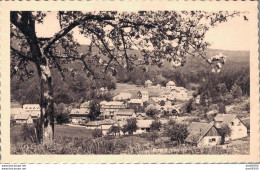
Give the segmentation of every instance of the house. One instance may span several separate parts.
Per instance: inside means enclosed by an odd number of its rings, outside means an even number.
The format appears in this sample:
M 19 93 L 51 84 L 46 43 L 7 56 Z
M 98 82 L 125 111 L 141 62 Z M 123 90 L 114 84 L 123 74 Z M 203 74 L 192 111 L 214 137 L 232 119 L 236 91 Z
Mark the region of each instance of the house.
M 101 102 L 100 103 L 101 107 L 100 111 L 102 116 L 112 118 L 114 116 L 114 112 L 119 110 L 121 109 L 125 109 L 126 107 L 126 106 L 123 102 L 115 101 L 105 102 L 107 101 L 103 101 Z
M 132 99 L 128 102 L 128 106 L 133 109 L 139 109 L 137 108 L 143 107 L 143 100 L 141 99 Z
M 221 143 L 221 135 L 218 129 L 213 124 L 198 122 L 192 122 L 188 127 L 187 129 L 189 134 L 184 141 L 188 144 L 194 145 L 200 147 L 210 146 L 214 146 Z
M 24 112 L 30 114 L 33 119 L 36 119 L 40 117 L 40 111 L 41 113 L 40 109 L 41 109 L 39 104 L 24 104 L 23 107 Z
M 195 99 L 195 103 L 198 104 L 200 104 L 200 95 L 198 95 Z
M 148 81 L 145 81 L 145 87 L 149 87 L 152 86 L 152 82 L 150 80 L 146 80 Z
M 132 109 L 121 109 L 119 110 L 114 112 L 114 117 L 118 120 L 124 120 L 129 118 L 137 116 L 135 115 L 135 111 Z
M 98 129 L 102 130 L 102 134 L 104 135 L 108 134 L 108 133 L 110 129 L 115 123 L 113 120 L 102 120 L 100 121 L 91 121 L 86 124 L 86 129 Z
M 101 87 L 100 89 L 101 93 L 107 92 L 108 91 L 107 87 Z
M 170 89 L 170 90 L 174 88 L 176 86 L 174 82 L 173 81 L 169 81 L 166 85 L 166 89 Z
M 88 101 L 83 103 L 80 105 L 80 109 L 81 108 L 89 109 L 90 107 L 90 101 Z
M 153 105 L 157 104 L 156 103 L 156 101 L 154 99 L 150 98 L 149 99 L 147 102 L 148 105 L 152 104 Z
M 226 141 L 231 140 L 233 140 L 245 137 L 247 136 L 247 129 L 246 125 L 242 122 L 240 118 L 239 118 L 234 114 L 217 114 L 214 119 L 214 125 L 218 128 L 220 128 L 225 125 L 229 126 L 231 130 L 231 135 L 225 138 Z
M 148 132 L 150 131 L 150 127 L 153 121 L 154 120 L 137 120 L 137 126 L 138 128 L 135 133 L 138 134 Z
M 162 101 L 166 102 L 168 100 L 164 97 L 151 97 L 151 99 L 153 99 L 157 104 L 158 102 L 158 104 Z
M 157 89 L 161 89 L 161 85 L 159 84 L 157 84 L 156 87 Z
M 88 122 L 89 120 L 89 109 L 83 108 L 79 108 L 81 109 L 72 109 L 69 115 L 70 119 L 72 124 L 84 124 Z
M 172 88 L 172 89 L 168 97 L 168 99 L 173 100 L 175 99 L 184 101 L 185 100 L 189 100 L 191 98 L 188 94 L 187 92 L 188 92 L 185 88 L 181 87 L 176 87 Z
M 17 115 L 21 114 L 25 114 L 24 110 L 21 108 L 11 108 L 10 112 L 11 114 L 11 118 L 13 118 Z
M 250 133 L 250 117 L 245 118 L 241 119 L 244 124 L 246 125 L 247 129 L 247 133 Z
M 100 126 L 99 121 L 89 121 L 86 125 L 86 129 L 100 129 Z
M 114 102 L 115 101 L 126 100 L 130 100 L 132 96 L 132 94 L 130 93 L 119 93 L 119 94 L 113 97 Z
M 149 99 L 149 92 L 147 91 L 139 91 L 137 94 L 140 100 L 141 99 L 144 101 L 148 101 Z
M 14 118 L 16 122 L 16 123 L 21 124 L 28 123 L 26 124 L 33 123 L 33 118 L 32 120 L 31 114 L 27 113 L 23 114 L 17 114 Z

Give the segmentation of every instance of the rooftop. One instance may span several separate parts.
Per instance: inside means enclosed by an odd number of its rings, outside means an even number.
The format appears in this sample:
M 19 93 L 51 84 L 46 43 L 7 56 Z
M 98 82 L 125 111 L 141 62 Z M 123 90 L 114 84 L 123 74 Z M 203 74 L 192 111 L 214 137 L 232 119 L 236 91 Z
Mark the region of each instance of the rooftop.
M 27 120 L 29 118 L 30 114 L 19 114 L 15 116 L 15 119 L 18 120 Z
M 228 124 L 233 121 L 236 117 L 236 115 L 234 114 L 217 114 L 214 119 L 214 120 L 218 122 L 223 122 L 221 124 L 225 125 Z
M 28 110 L 40 110 L 40 105 L 38 104 L 24 104 L 23 107 L 23 109 Z
M 140 128 L 150 128 L 151 123 L 152 125 L 153 120 L 137 120 L 137 126 Z
M 114 114 L 116 115 L 133 115 L 134 114 L 134 110 L 132 109 L 122 109 L 118 111 L 115 111 Z
M 193 143 L 198 143 L 207 133 L 212 127 L 213 126 L 214 126 L 213 124 L 198 122 L 192 122 L 188 127 L 187 129 L 189 133 L 189 134 L 185 140 L 185 141 Z
M 173 81 L 169 81 L 166 85 L 167 86 L 175 86 L 175 83 Z

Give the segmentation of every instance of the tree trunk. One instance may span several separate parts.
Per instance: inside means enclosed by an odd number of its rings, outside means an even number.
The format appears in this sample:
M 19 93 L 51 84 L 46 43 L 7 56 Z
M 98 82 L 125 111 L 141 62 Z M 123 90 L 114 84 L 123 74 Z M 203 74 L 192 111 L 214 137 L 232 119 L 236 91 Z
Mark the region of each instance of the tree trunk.
M 40 138 L 40 142 L 43 143 L 51 143 L 54 137 L 54 110 L 54 106 L 53 95 L 51 75 L 50 66 L 49 68 L 48 60 L 45 58 L 44 62 L 39 64 L 37 68 L 40 79 L 40 90 L 41 94 L 40 103 L 41 108 L 40 127 L 41 133 Z

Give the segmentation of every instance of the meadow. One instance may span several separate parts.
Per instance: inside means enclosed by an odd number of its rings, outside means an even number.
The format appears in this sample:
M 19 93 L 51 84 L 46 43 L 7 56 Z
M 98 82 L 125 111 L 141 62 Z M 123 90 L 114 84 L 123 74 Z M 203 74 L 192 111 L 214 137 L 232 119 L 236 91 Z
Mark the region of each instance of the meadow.
M 213 147 L 205 147 L 201 148 L 188 146 L 177 146 L 166 138 L 165 137 L 161 137 L 156 140 L 155 143 L 149 140 L 146 134 L 130 135 L 110 136 L 106 136 L 98 138 L 93 138 L 91 134 L 92 130 L 88 130 L 84 128 L 78 127 L 73 127 L 61 125 L 55 125 L 55 137 L 54 141 L 50 144 L 41 144 L 33 143 L 27 139 L 25 141 L 22 134 L 22 127 L 23 126 L 19 125 L 11 128 L 11 154 L 30 154 L 28 155 L 37 154 L 72 154 L 76 155 L 97 154 L 212 154 L 210 155 L 219 154 L 249 154 L 249 138 L 245 139 L 234 144 L 225 145 L 221 145 Z

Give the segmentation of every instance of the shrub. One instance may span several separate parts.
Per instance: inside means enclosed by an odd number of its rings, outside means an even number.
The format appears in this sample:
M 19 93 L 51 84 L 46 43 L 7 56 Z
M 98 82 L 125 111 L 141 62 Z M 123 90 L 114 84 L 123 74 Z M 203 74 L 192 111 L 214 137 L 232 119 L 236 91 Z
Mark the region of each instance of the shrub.
M 187 136 L 188 136 L 188 133 L 187 126 L 183 124 L 178 124 L 173 121 L 169 121 L 167 125 L 164 130 L 164 134 L 169 137 L 171 141 L 177 141 L 178 144 L 182 144 Z
M 12 127 L 16 126 L 16 121 L 13 119 L 11 119 L 10 121 L 10 125 L 11 129 Z
M 161 122 L 159 120 L 155 120 L 155 122 L 154 120 L 150 126 L 151 131 L 160 131 L 160 130 L 162 126 Z
M 158 131 L 151 131 L 153 132 L 149 132 L 148 136 L 149 140 L 153 141 L 155 145 L 155 143 L 156 139 L 159 138 L 159 134 Z
M 129 134 L 133 134 L 134 131 L 135 133 L 138 128 L 137 124 L 137 120 L 134 118 L 129 118 L 131 119 L 127 119 L 127 123 L 125 129 L 126 127 L 126 129 Z
M 102 136 L 102 130 L 100 129 L 94 129 L 92 132 L 92 136 L 95 138 L 103 137 Z
M 28 138 L 30 141 L 30 142 L 35 143 L 37 142 L 36 130 L 34 126 L 26 124 L 25 123 L 22 127 L 22 136 L 25 142 Z

